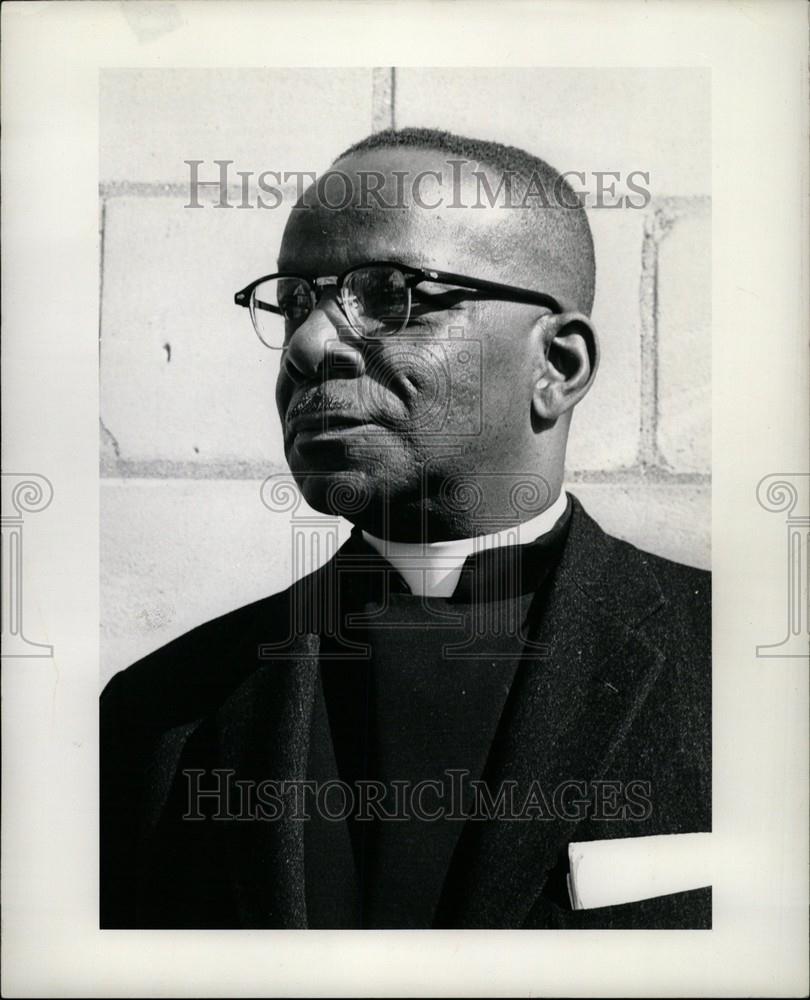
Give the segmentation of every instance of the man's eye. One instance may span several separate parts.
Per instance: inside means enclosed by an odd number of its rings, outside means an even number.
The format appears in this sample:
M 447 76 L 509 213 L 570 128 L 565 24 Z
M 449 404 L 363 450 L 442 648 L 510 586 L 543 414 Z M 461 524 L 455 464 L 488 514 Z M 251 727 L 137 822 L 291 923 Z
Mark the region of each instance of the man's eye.
M 412 311 L 405 328 L 411 329 L 410 328 L 426 327 L 430 325 L 426 319 L 414 315 L 413 311 Z

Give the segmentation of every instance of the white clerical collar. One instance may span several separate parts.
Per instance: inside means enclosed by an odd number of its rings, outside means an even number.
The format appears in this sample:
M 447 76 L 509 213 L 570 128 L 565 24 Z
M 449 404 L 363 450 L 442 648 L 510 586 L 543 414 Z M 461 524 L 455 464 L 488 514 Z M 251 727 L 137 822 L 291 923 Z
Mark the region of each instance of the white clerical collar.
M 556 500 L 540 514 L 531 519 L 499 532 L 467 538 L 427 543 L 409 543 L 382 539 L 363 531 L 362 536 L 378 553 L 386 558 L 401 575 L 414 595 L 449 597 L 455 592 L 467 556 L 502 546 L 528 544 L 549 531 L 564 512 L 567 504 L 567 495 L 563 489 Z

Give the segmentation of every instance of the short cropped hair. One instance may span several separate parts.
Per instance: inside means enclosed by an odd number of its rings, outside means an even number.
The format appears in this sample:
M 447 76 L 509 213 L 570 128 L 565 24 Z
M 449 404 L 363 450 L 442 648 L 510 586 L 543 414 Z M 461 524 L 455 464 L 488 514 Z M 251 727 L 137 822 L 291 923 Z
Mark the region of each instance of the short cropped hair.
M 421 127 L 409 127 L 401 129 L 385 129 L 372 134 L 349 147 L 335 159 L 334 163 L 354 154 L 381 148 L 409 148 L 435 151 L 481 164 L 495 170 L 501 177 L 517 178 L 526 189 L 530 184 L 546 193 L 542 203 L 531 203 L 535 211 L 546 211 L 542 222 L 535 216 L 538 226 L 530 226 L 522 233 L 523 252 L 531 258 L 532 235 L 542 226 L 542 238 L 546 244 L 553 243 L 557 258 L 567 263 L 566 269 L 574 276 L 577 305 L 584 313 L 591 313 L 595 289 L 595 260 L 592 233 L 581 198 L 559 171 L 540 158 L 521 148 L 492 141 L 467 137 L 441 130 Z M 562 209 L 553 213 L 553 224 L 549 224 L 548 205 Z

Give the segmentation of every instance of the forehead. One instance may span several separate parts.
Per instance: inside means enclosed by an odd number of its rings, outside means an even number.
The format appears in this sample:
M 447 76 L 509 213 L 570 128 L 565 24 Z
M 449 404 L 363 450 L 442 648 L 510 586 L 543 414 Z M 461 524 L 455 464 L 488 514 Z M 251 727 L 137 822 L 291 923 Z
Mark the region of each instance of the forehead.
M 321 184 L 310 187 L 294 210 L 286 227 L 279 258 L 279 269 L 332 274 L 371 259 L 399 261 L 406 264 L 460 271 L 465 268 L 482 277 L 510 278 L 515 268 L 514 211 L 497 204 L 493 207 L 479 197 L 481 182 L 472 172 L 476 170 L 485 175 L 492 191 L 498 190 L 497 173 L 474 162 L 460 167 L 457 159 L 429 149 L 384 148 L 362 152 L 338 161 Z

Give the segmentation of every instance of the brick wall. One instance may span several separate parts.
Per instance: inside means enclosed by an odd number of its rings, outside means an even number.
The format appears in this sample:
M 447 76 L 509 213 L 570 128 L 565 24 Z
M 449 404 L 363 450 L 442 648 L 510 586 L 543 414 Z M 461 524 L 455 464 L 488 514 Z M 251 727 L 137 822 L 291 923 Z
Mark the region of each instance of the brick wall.
M 215 178 L 214 159 L 233 160 L 232 170 L 324 170 L 338 152 L 374 128 L 422 124 L 517 144 L 546 158 L 559 169 L 585 171 L 589 188 L 594 171 L 649 172 L 652 198 L 646 208 L 593 209 L 590 213 L 597 253 L 597 296 L 593 316 L 603 344 L 603 363 L 595 386 L 574 417 L 568 457 L 568 483 L 604 528 L 654 552 L 698 566 L 710 565 L 710 174 L 709 79 L 694 70 L 407 70 L 125 70 L 101 74 L 101 285 L 102 660 L 105 677 L 201 621 L 282 587 L 292 576 L 288 516 L 268 511 L 258 492 L 266 475 L 284 468 L 273 393 L 278 356 L 263 348 L 231 302 L 234 290 L 272 268 L 287 212 L 214 208 L 218 194 L 201 195 L 202 208 L 188 210 L 188 159 L 204 160 L 200 177 Z M 240 204 L 240 179 L 233 173 L 230 200 Z

